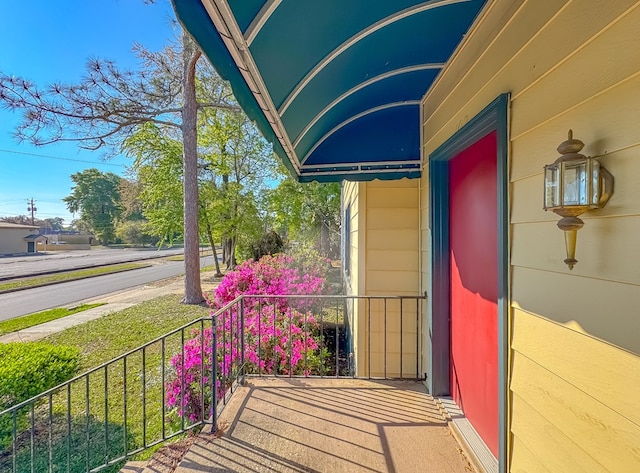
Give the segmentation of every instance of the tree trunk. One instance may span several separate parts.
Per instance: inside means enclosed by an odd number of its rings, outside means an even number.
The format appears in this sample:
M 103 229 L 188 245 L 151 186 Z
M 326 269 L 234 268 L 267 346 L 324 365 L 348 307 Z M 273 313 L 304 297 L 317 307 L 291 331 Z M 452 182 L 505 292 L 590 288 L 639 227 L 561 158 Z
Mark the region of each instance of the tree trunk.
M 235 236 L 230 239 L 230 246 L 229 265 L 229 269 L 231 270 L 235 269 L 235 267 L 237 263 L 235 257 L 235 252 L 237 241 L 237 237 Z
M 195 87 L 195 77 L 196 65 L 201 53 L 187 33 L 183 31 L 183 98 L 182 121 L 184 177 L 183 181 L 184 197 L 184 251 L 185 273 L 185 292 L 182 302 L 188 304 L 198 304 L 204 301 L 200 278 L 198 211 L 197 127 L 197 105 Z
M 224 250 L 225 256 L 224 261 L 226 265 L 226 269 L 228 270 L 233 269 L 232 266 L 232 250 L 233 252 L 232 243 L 232 238 L 227 238 L 225 239 L 224 246 Z
M 207 235 L 212 249 L 215 265 L 216 270 L 215 277 L 222 277 L 224 273 L 221 273 L 217 252 L 212 232 L 211 226 L 207 218 L 206 225 Z
M 222 256 L 222 261 L 224 264 L 227 260 L 227 253 L 226 236 L 222 236 L 221 240 Z
M 328 258 L 330 245 L 329 238 L 329 229 L 328 225 L 325 220 L 321 218 L 321 225 L 320 246 L 321 250 L 320 251 L 321 255 Z

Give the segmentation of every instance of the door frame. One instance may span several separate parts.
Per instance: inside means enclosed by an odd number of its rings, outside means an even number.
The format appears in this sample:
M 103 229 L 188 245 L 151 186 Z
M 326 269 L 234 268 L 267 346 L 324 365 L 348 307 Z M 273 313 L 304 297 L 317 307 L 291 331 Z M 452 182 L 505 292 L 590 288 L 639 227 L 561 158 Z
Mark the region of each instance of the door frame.
M 508 358 L 508 311 L 509 307 L 508 262 L 508 108 L 510 97 L 508 93 L 499 96 L 433 152 L 429 156 L 429 220 L 431 232 L 431 276 L 429 286 L 429 332 L 431 339 L 431 348 L 428 385 L 431 394 L 435 396 L 450 396 L 450 259 L 449 236 L 449 161 L 488 134 L 495 131 L 497 140 L 497 158 L 498 272 L 498 429 L 498 460 L 500 472 L 506 471 L 508 426 L 507 422 Z

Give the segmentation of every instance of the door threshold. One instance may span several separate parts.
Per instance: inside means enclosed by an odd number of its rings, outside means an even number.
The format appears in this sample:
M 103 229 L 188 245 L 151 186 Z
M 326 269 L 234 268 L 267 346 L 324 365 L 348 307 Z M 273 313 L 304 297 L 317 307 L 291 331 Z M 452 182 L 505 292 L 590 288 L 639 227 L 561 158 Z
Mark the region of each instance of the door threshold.
M 449 397 L 439 397 L 437 401 L 447 420 L 452 433 L 477 471 L 480 473 L 498 473 L 499 469 L 498 461 L 489 449 L 453 399 Z

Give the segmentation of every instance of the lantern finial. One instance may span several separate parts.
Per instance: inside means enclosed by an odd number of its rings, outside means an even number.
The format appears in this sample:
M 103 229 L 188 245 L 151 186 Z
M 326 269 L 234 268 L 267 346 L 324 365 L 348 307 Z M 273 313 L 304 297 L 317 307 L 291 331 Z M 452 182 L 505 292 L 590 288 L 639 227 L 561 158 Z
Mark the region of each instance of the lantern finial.
M 568 139 L 560 144 L 557 149 L 557 150 L 561 155 L 576 154 L 580 152 L 584 148 L 584 143 L 580 140 L 573 138 L 573 132 L 571 128 L 568 133 Z

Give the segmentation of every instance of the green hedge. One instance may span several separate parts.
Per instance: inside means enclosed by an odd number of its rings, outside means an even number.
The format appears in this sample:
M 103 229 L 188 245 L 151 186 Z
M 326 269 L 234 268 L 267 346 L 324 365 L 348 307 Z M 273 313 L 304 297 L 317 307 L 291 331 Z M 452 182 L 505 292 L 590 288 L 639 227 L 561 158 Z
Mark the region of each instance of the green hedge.
M 56 346 L 39 342 L 31 343 L 18 343 L 0 344 L 0 411 L 12 406 L 43 392 L 71 378 L 79 370 L 80 354 L 76 348 L 65 346 Z

